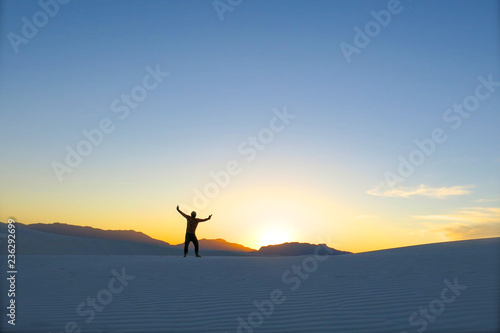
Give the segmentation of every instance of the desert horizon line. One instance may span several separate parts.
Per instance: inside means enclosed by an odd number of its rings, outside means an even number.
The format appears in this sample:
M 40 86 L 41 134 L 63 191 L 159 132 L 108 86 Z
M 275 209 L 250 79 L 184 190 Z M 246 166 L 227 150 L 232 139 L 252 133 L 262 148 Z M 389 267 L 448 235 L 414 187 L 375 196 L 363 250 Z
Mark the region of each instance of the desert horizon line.
M 300 244 L 321 245 L 325 245 L 334 249 L 349 252 L 353 254 L 357 254 L 378 251 L 403 248 L 424 245 L 436 244 L 452 242 L 469 241 L 483 239 L 489 239 L 500 238 L 499 236 L 488 236 L 482 237 L 446 240 L 435 242 L 426 242 L 393 247 L 381 248 L 364 251 L 351 251 L 334 247 L 334 245 L 326 243 L 318 243 L 296 240 L 291 240 L 279 243 L 263 245 L 257 248 L 237 242 L 231 241 L 221 237 L 213 238 L 200 238 L 200 241 L 221 241 L 225 243 L 238 246 L 249 249 L 256 252 L 265 247 L 276 246 L 295 243 Z M 56 224 L 74 227 L 89 228 L 100 231 L 121 232 L 132 232 L 143 235 L 154 241 L 158 241 L 170 246 L 175 246 L 177 247 L 183 245 L 183 241 L 177 242 L 169 242 L 152 236 L 145 232 L 133 229 L 104 229 L 88 225 L 79 225 L 56 221 L 51 223 L 34 222 L 30 223 L 22 222 L 16 220 L 14 223 L 24 225 L 56 225 Z M 36 230 L 41 232 L 57 234 L 63 236 L 70 236 L 68 235 L 60 234 L 42 230 Z M 96 238 L 98 237 L 73 236 L 71 237 Z M 0 223 L 6 224 L 8 222 L 0 221 Z

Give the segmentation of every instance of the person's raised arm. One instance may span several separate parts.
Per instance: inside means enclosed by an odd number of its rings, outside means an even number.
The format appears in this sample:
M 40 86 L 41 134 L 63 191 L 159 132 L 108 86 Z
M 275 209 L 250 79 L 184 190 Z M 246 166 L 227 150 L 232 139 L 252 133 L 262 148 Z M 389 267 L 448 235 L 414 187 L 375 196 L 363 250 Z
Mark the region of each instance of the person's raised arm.
M 177 208 L 176 208 L 179 213 L 186 218 L 188 217 L 188 215 L 184 213 L 179 209 L 179 205 L 177 205 Z
M 211 219 L 212 214 L 210 215 L 209 216 L 209 217 L 205 219 L 199 219 L 199 222 L 202 222 L 207 221 Z

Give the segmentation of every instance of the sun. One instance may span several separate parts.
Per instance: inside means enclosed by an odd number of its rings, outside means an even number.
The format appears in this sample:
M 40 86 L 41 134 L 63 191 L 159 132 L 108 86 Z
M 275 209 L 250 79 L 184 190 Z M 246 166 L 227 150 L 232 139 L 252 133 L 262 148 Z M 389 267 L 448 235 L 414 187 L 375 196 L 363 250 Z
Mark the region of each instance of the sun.
M 286 232 L 278 230 L 276 230 L 267 233 L 263 235 L 260 241 L 260 246 L 264 246 L 271 245 L 281 244 L 286 242 L 290 242 L 290 238 L 288 234 Z

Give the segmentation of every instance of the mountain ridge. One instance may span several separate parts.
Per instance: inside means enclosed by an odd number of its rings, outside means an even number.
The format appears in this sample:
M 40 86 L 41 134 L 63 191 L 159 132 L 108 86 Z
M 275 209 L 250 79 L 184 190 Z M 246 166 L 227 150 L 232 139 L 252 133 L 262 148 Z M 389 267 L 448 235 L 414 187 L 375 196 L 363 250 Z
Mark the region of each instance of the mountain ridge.
M 249 252 L 253 252 L 257 249 L 250 248 L 245 246 L 238 243 L 229 242 L 224 239 L 220 238 L 214 239 L 209 239 L 203 238 L 199 240 L 199 244 L 201 248 L 206 248 L 214 250 L 232 251 Z M 172 246 L 180 248 L 184 248 L 184 243 L 180 243 Z
M 351 252 L 338 250 L 334 248 L 329 247 L 325 244 L 316 244 L 296 242 L 288 242 L 282 244 L 262 246 L 258 251 L 261 255 L 291 256 L 306 255 L 314 254 L 318 246 L 322 247 L 331 255 L 336 255 L 351 254 Z
M 131 230 L 122 230 L 102 229 L 89 226 L 80 226 L 57 222 L 49 223 L 21 224 L 28 229 L 68 236 L 90 238 L 96 238 L 111 239 L 131 241 L 163 246 L 168 245 L 172 245 L 167 242 L 155 239 L 139 231 Z

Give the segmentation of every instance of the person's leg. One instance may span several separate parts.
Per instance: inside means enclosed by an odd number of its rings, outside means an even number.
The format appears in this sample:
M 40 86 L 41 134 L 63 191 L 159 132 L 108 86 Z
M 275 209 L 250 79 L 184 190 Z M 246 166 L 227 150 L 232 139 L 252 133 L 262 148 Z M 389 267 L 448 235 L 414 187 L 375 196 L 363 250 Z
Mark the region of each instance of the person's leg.
M 188 233 L 187 232 L 185 236 L 184 253 L 184 258 L 187 255 L 188 251 L 188 247 L 190 242 L 190 238 Z
M 192 240 L 195 246 L 195 252 L 197 256 L 199 256 L 198 251 L 199 253 L 199 243 L 195 234 L 193 234 L 193 238 Z

